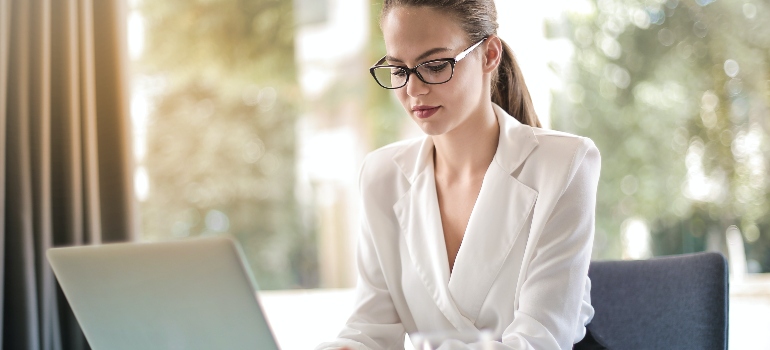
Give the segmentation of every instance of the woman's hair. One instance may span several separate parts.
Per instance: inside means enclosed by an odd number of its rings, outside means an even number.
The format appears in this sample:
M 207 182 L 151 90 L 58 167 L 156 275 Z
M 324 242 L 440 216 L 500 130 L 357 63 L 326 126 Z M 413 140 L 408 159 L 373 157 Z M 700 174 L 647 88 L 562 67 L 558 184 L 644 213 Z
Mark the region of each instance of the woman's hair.
M 417 7 L 426 7 L 441 11 L 457 19 L 461 27 L 467 34 L 471 42 L 476 42 L 491 35 L 496 35 L 498 26 L 496 8 L 493 0 L 383 0 L 381 19 L 385 17 L 390 10 L 396 7 L 410 6 Z M 510 47 L 501 39 L 503 50 L 501 62 L 492 79 L 492 100 L 520 122 L 524 124 L 540 128 L 541 125 L 534 110 L 530 95 L 524 81 L 521 71 Z

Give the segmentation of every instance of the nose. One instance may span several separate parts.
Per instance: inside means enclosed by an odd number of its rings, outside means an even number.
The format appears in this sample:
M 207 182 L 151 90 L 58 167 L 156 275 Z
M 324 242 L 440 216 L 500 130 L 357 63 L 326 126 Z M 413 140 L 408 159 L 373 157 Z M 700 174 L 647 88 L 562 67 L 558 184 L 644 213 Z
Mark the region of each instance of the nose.
M 407 94 L 411 97 L 415 97 L 427 94 L 430 89 L 427 83 L 424 83 L 414 72 L 407 82 L 405 87 Z

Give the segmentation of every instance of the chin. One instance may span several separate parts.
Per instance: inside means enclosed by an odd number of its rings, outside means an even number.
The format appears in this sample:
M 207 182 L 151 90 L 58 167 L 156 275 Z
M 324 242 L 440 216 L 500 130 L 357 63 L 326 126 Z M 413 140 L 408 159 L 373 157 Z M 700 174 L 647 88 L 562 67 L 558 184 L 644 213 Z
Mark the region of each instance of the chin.
M 426 121 L 417 119 L 415 121 L 420 129 L 428 136 L 437 136 L 442 135 L 448 132 L 447 126 L 443 123 L 439 123 L 432 121 Z

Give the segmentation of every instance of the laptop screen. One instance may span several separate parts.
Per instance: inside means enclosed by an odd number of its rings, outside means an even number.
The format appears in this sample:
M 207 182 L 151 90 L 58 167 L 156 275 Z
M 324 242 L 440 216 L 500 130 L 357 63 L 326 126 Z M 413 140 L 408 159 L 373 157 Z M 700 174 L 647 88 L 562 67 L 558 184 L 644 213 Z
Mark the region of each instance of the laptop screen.
M 187 350 L 220 349 L 278 349 L 272 333 L 265 319 L 256 294 L 257 287 L 237 242 L 228 235 L 157 243 L 125 243 L 49 249 L 47 255 L 56 276 L 92 348 L 96 350 L 107 349 L 183 349 Z

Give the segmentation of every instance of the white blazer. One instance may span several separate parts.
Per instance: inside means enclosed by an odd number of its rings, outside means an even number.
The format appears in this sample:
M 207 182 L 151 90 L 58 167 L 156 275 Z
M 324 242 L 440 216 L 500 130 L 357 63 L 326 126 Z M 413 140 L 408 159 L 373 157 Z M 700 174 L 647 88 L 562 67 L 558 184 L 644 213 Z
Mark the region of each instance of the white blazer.
M 492 349 L 569 349 L 582 338 L 594 312 L 590 302 L 590 281 L 587 275 L 593 242 L 596 193 L 600 171 L 600 154 L 591 139 L 522 125 L 496 104 L 494 108 L 500 127 L 499 145 L 484 178 L 451 273 L 449 269 L 435 186 L 432 138 L 426 137 L 394 143 L 370 153 L 365 159 L 360 178 L 363 217 L 357 252 L 358 282 L 354 312 L 335 341 L 319 345 L 316 349 L 403 349 L 404 333 L 444 330 L 490 330 L 497 341 Z M 455 345 L 450 348 L 481 348 L 480 344 Z

